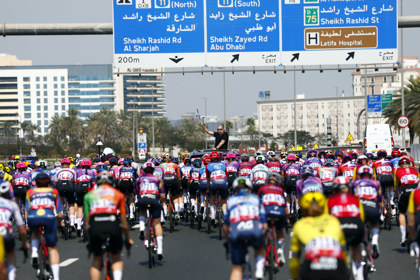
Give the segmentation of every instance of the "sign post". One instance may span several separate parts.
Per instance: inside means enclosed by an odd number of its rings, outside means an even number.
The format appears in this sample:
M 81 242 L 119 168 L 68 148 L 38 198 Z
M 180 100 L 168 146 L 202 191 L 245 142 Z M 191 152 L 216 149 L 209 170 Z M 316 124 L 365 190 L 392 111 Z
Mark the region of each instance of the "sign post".
M 137 133 L 138 145 L 138 150 L 139 158 L 140 160 L 144 160 L 146 158 L 147 148 L 147 134 L 142 131 L 144 130 L 140 129 L 138 135 Z
M 397 119 L 397 123 L 401 128 L 405 128 L 408 127 L 410 122 L 408 117 L 406 116 L 401 116 Z

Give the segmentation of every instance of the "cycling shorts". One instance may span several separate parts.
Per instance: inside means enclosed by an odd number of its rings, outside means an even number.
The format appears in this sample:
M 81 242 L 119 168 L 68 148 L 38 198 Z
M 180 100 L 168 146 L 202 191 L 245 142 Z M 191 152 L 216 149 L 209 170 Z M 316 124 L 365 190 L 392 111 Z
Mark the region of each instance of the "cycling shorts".
M 188 190 L 191 196 L 196 194 L 199 188 L 199 182 L 191 181 L 189 185 L 189 189 Z
M 188 178 L 182 178 L 181 181 L 181 185 L 183 190 L 187 190 L 189 186 Z
M 380 222 L 380 218 L 381 214 L 378 203 L 376 201 L 370 200 L 363 200 L 362 198 L 361 202 L 364 208 L 365 220 L 373 224 L 378 223 Z
M 116 215 L 104 214 L 91 215 L 90 219 L 88 231 L 89 243 L 90 252 L 94 254 L 94 256 L 100 256 L 102 253 L 102 244 L 104 244 L 108 235 L 110 239 L 109 246 L 106 251 L 115 254 L 121 252 L 123 246 L 122 231 L 119 220 Z
M 205 180 L 201 180 L 203 181 L 200 181 L 198 186 L 199 190 L 199 191 L 203 193 L 207 191 L 207 181 Z
M 233 183 L 233 182 L 238 176 L 239 175 L 235 172 L 229 172 L 228 174 L 227 172 L 228 186 L 231 187 Z
M 405 185 L 405 186 L 400 188 L 400 194 L 398 204 L 398 209 L 400 213 L 405 214 L 407 211 L 410 193 L 418 186 L 415 184 L 411 184 L 409 185 Z
M 12 252 L 15 248 L 15 235 L 7 230 L 6 234 L 4 236 L 3 234 L 4 246 L 6 252 Z
M 289 175 L 291 176 L 285 176 L 285 191 L 287 194 L 291 194 L 292 192 L 296 193 L 296 184 L 299 179 L 299 176 L 295 176 Z
M 337 265 L 335 269 L 321 269 L 319 261 L 316 265 L 317 269 L 311 269 L 312 263 L 310 260 L 304 260 L 300 267 L 300 271 L 299 275 L 301 280 L 333 280 L 340 279 L 347 280 L 351 279 L 350 277 L 350 273 L 344 260 L 337 259 Z M 331 263 L 325 264 L 330 267 Z
M 150 205 L 150 214 L 151 214 L 153 219 L 157 219 L 160 218 L 161 214 L 162 207 L 159 201 L 160 200 L 144 197 L 140 197 L 140 198 L 137 203 L 138 206 L 140 210 L 147 210 L 147 206 Z
M 354 217 L 341 217 L 343 218 L 339 218 L 343 232 L 344 232 L 347 244 L 351 246 L 356 246 L 360 244 L 363 240 L 364 236 L 364 224 L 360 218 Z
M 29 187 L 28 185 L 28 187 L 20 185 L 16 185 L 18 186 L 13 186 L 13 190 L 15 195 L 15 197 L 17 197 L 22 200 L 25 200 L 26 198 L 26 193 Z
M 327 198 L 332 195 L 333 189 L 332 187 L 333 183 L 333 182 L 324 182 L 322 183 L 323 187 L 323 192 L 324 194 Z
M 241 265 L 245 264 L 245 257 L 247 253 L 247 246 L 251 246 L 256 249 L 264 246 L 264 231 L 249 231 L 249 237 L 244 236 L 241 238 L 232 239 L 230 233 L 229 243 L 231 258 L 233 265 Z
M 394 185 L 394 178 L 392 174 L 384 174 L 382 175 L 378 175 L 377 179 L 380 183 L 381 187 L 393 187 Z
M 57 234 L 57 223 L 55 215 L 53 210 L 49 209 L 39 209 L 37 210 L 31 210 L 28 214 L 27 223 L 28 221 L 28 226 L 31 231 L 35 233 L 39 233 L 39 227 L 44 226 L 45 243 L 47 247 L 55 247 L 57 243 L 58 239 Z
M 209 190 L 210 194 L 215 196 L 218 191 L 222 199 L 226 199 L 228 197 L 229 193 L 229 191 L 227 181 L 226 179 L 221 179 L 223 180 L 217 180 L 210 181 Z
M 166 191 L 171 193 L 173 195 L 171 196 L 176 196 L 180 194 L 181 194 L 181 190 L 179 186 L 178 179 L 175 179 L 167 180 L 165 178 L 164 183 L 164 187 Z
M 77 204 L 79 207 L 83 207 L 84 205 L 84 195 L 88 192 L 89 186 L 89 182 L 79 182 L 78 184 L 77 182 L 76 195 L 76 200 Z
M 253 182 L 253 191 L 254 193 L 258 193 L 259 189 L 263 186 L 266 185 L 266 182 L 261 180 L 259 181 Z
M 59 195 L 62 197 L 66 198 L 69 204 L 74 204 L 76 199 L 75 198 L 75 193 L 74 184 L 72 181 L 64 180 L 60 180 L 62 181 L 58 181 L 56 187 L 59 192 Z
M 121 192 L 126 196 L 131 194 L 134 192 L 135 184 L 133 179 L 123 179 L 119 181 L 118 187 Z
M 269 205 L 271 206 L 265 206 L 267 221 L 270 225 L 270 220 L 274 221 L 274 225 L 277 230 L 283 229 L 286 225 L 286 214 L 285 209 L 286 208 L 273 205 Z

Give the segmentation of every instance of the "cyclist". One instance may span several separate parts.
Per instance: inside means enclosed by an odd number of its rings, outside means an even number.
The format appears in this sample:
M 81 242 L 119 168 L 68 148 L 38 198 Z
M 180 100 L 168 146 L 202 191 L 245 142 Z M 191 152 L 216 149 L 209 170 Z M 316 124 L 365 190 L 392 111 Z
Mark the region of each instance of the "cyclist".
M 84 196 L 92 187 L 92 179 L 96 177 L 96 171 L 93 169 L 91 169 L 92 163 L 89 159 L 84 159 L 79 161 L 80 168 L 76 172 L 77 179 L 76 180 L 76 192 L 77 212 L 76 219 L 77 231 L 77 236 L 80 237 L 81 235 L 82 224 L 83 216 Z
M 139 239 L 144 241 L 144 234 L 146 218 L 146 213 L 148 206 L 150 206 L 149 213 L 152 217 L 154 226 L 157 244 L 157 253 L 159 261 L 163 259 L 163 232 L 160 218 L 162 207 L 160 202 L 165 199 L 165 191 L 163 187 L 161 179 L 153 174 L 155 166 L 152 162 L 146 162 L 143 166 L 144 175 L 137 180 L 137 191 L 139 194 L 139 199 L 137 203 L 140 210 L 139 213 L 139 226 L 140 232 Z
M 268 171 L 277 173 L 281 175 L 282 171 L 282 168 L 280 163 L 276 158 L 274 151 L 269 151 L 267 154 L 267 158 L 269 161 L 265 164 L 268 168 Z
M 287 162 L 287 158 L 288 154 L 287 151 L 282 151 L 280 152 L 280 156 L 281 160 L 280 158 L 280 163 L 282 166 Z
M 411 247 L 410 254 L 413 249 L 415 253 L 411 255 L 417 255 L 416 268 L 420 276 L 420 257 L 418 244 L 420 243 L 420 226 L 419 228 L 420 222 L 420 189 L 418 188 L 411 192 L 409 199 L 408 210 L 408 221 L 409 233 L 411 241 L 410 247 Z
M 183 192 L 183 203 L 180 210 L 181 215 L 183 215 L 184 209 L 185 208 L 187 208 L 188 198 L 188 192 L 190 177 L 190 172 L 193 167 L 193 166 L 189 157 L 184 157 L 183 160 L 183 166 L 179 167 L 181 175 L 181 184 Z M 184 156 L 187 155 L 184 152 Z
M 374 157 L 373 153 L 366 153 L 365 155 L 367 158 L 368 159 L 367 164 L 368 166 L 372 167 L 374 162 Z M 379 151 L 383 151 L 385 150 L 380 150 L 376 153 L 379 153 Z M 377 157 L 379 157 L 378 154 Z M 385 152 L 386 154 L 386 151 Z
M 193 212 L 194 212 L 196 216 L 198 214 L 197 199 L 197 194 L 199 190 L 200 176 L 201 160 L 197 158 L 193 162 L 193 166 L 190 171 L 190 178 L 189 187 L 188 189 Z
M 257 163 L 252 169 L 252 177 L 251 175 L 253 185 L 254 187 L 254 192 L 257 193 L 260 187 L 266 184 L 267 178 L 269 171 L 268 167 L 264 164 L 265 162 L 265 157 L 262 155 L 258 155 L 256 158 L 256 163 Z
M 328 200 L 328 204 L 329 213 L 339 219 L 344 232 L 347 244 L 352 252 L 352 261 L 353 259 L 352 267 L 353 271 L 356 271 L 356 280 L 363 280 L 363 273 L 362 256 L 361 243 L 364 237 L 364 211 L 363 206 L 357 197 L 350 193 L 350 183 L 349 179 L 343 176 L 339 176 L 333 180 L 333 195 Z
M 352 180 L 354 176 L 354 171 L 356 167 L 356 164 L 353 163 L 352 158 L 350 154 L 345 154 L 342 159 L 342 163 L 339 167 L 338 172 L 338 176 L 343 176 L 350 180 Z
M 398 168 L 398 163 L 401 156 L 401 152 L 397 149 L 394 149 L 391 153 L 391 155 L 392 159 L 390 161 L 392 162 L 394 170 L 397 168 Z
M 288 218 L 289 214 L 286 206 L 284 190 L 281 186 L 282 182 L 282 178 L 278 173 L 270 172 L 267 179 L 267 184 L 260 188 L 258 192 L 258 196 L 260 197 L 265 208 L 267 219 L 271 218 L 276 222 L 274 223 L 276 231 L 278 246 L 277 255 L 278 253 L 279 265 L 282 266 L 285 262 L 284 249 L 285 239 L 283 230 L 288 223 Z
M 292 193 L 296 193 L 296 184 L 299 179 L 300 175 L 301 165 L 296 163 L 297 157 L 293 154 L 291 154 L 287 156 L 287 163 L 282 166 L 282 174 L 285 190 L 287 194 L 286 201 L 287 199 L 287 204 L 290 206 Z
M 117 167 L 116 165 L 115 167 L 112 171 L 114 179 L 114 180 L 118 182 L 119 179 L 120 169 L 123 165 L 124 167 L 124 158 L 119 158 L 117 163 Z
M 255 276 L 258 279 L 262 279 L 264 275 L 264 236 L 265 232 L 268 228 L 266 221 L 266 217 L 265 210 L 260 198 L 256 195 L 252 193 L 253 187 L 251 181 L 245 177 L 237 177 L 232 186 L 234 194 L 229 198 L 224 220 L 223 230 L 225 238 L 225 246 L 229 246 L 233 266 L 230 278 L 232 280 L 238 280 L 242 279 L 242 273 L 246 255 L 247 246 L 252 246 L 255 250 L 256 269 Z M 248 240 L 247 244 L 244 240 Z
M 12 182 L 13 178 L 12 176 L 5 171 L 5 169 L 4 165 L 0 163 L 0 170 L 2 170 L 4 174 L 3 175 L 3 180 L 10 182 Z
M 27 191 L 30 187 L 30 176 L 28 172 L 26 170 L 27 168 L 25 163 L 23 162 L 18 162 L 16 165 L 17 171 L 13 176 L 13 183 L 14 181 L 13 190 L 15 195 L 16 203 L 19 205 L 21 201 L 24 202 L 26 197 L 26 193 Z
M 341 150 L 337 150 L 335 153 L 336 161 L 335 159 L 336 163 L 340 166 L 341 165 L 344 154 L 343 153 Z
M 358 156 L 357 152 L 353 151 L 352 151 L 350 152 L 349 153 L 349 154 L 352 158 L 353 163 L 357 163 Z
M 372 166 L 374 169 L 377 180 L 380 182 L 382 189 L 385 193 L 386 191 L 389 192 L 390 198 L 390 202 L 393 207 L 394 203 L 394 185 L 393 166 L 392 162 L 387 159 L 387 152 L 382 149 L 377 152 L 377 157 L 379 158 L 375 161 L 374 161 Z
M 302 179 L 297 181 L 296 186 L 296 195 L 299 199 L 300 198 L 305 194 L 309 192 L 318 192 L 323 193 L 323 188 L 322 183 L 320 179 L 314 176 L 315 172 L 315 170 L 310 166 L 304 166 L 301 170 L 301 175 Z
M 21 248 L 26 250 L 29 249 L 29 245 L 26 240 L 26 236 L 25 222 L 23 219 L 17 204 L 9 199 L 9 193 L 11 186 L 9 182 L 3 181 L 0 185 L 0 214 L 0 234 L 2 235 L 4 242 L 4 246 L 6 251 L 7 265 L 8 279 L 12 280 L 16 279 L 16 261 L 14 249 L 15 245 L 15 236 L 13 232 L 13 226 L 11 221 L 12 216 L 18 228 L 19 235 L 22 242 Z
M 136 170 L 132 167 L 131 166 L 131 162 L 127 157 L 123 162 L 123 166 L 119 168 L 118 181 L 118 189 L 124 194 L 127 199 L 128 196 L 129 214 L 129 219 L 132 220 L 134 219 L 134 195 L 137 176 L 137 174 Z M 113 167 L 116 168 L 118 167 Z
M 177 223 L 181 215 L 179 214 L 183 200 L 181 195 L 180 176 L 180 171 L 177 164 L 172 162 L 171 157 L 168 153 L 164 157 L 165 162 L 163 166 L 164 170 L 164 187 L 166 192 L 170 192 L 172 196 L 174 203 L 175 216 L 175 220 Z M 166 207 L 164 203 L 164 210 Z
M 208 207 L 206 199 L 206 193 L 208 189 L 207 180 L 207 173 L 206 175 L 207 166 L 210 162 L 210 155 L 206 154 L 202 156 L 202 165 L 199 172 L 200 172 L 199 186 L 201 206 L 200 204 L 200 213 L 203 214 L 203 221 L 205 221 L 206 215 L 206 211 L 203 210 L 207 207 Z
M 247 154 L 242 154 L 241 157 L 241 161 L 239 169 L 239 173 L 238 175 L 242 177 L 246 177 L 250 179 L 252 174 L 252 165 L 249 161 L 249 155 Z
M 340 221 L 335 217 L 326 213 L 325 209 L 327 202 L 323 194 L 315 192 L 305 194 L 299 202 L 304 218 L 296 222 L 293 227 L 293 233 L 291 241 L 290 253 L 291 257 L 289 266 L 292 279 L 312 280 L 339 279 L 350 279 L 350 275 L 346 263 L 346 241 L 341 226 Z
M 90 276 L 92 280 L 100 280 L 102 260 L 102 247 L 105 235 L 109 237 L 109 247 L 107 248 L 111 254 L 112 262 L 113 280 L 122 280 L 123 263 L 121 259 L 121 252 L 124 242 L 128 251 L 133 242 L 130 240 L 127 220 L 126 215 L 126 210 L 124 194 L 113 187 L 113 175 L 107 171 L 102 171 L 97 176 L 96 180 L 98 187 L 94 190 L 85 195 L 84 202 L 84 209 L 89 239 L 88 250 L 94 255 L 90 271 Z M 122 233 L 126 241 L 123 242 Z M 118 216 L 119 211 L 119 220 Z
M 375 259 L 379 257 L 379 240 L 380 218 L 381 214 L 380 209 L 383 209 L 383 205 L 382 192 L 379 182 L 373 179 L 374 173 L 373 169 L 369 165 L 364 165 L 358 169 L 358 173 L 357 176 L 361 179 L 357 179 L 352 182 L 352 190 L 355 195 L 360 199 L 364 207 L 365 219 L 369 222 L 371 231 L 372 257 Z
M 337 170 L 334 166 L 336 162 L 332 159 L 325 159 L 324 162 L 324 166 L 318 169 L 318 176 L 320 179 L 323 186 L 323 190 L 324 194 L 327 198 L 332 194 L 332 188 L 333 180 L 337 175 Z
M 54 280 L 59 279 L 59 253 L 56 246 L 58 240 L 57 233 L 57 219 L 58 223 L 62 218 L 62 207 L 59 196 L 58 190 L 51 187 L 51 181 L 50 176 L 46 173 L 40 171 L 34 179 L 36 185 L 35 188 L 29 189 L 26 196 L 26 209 L 28 212 L 28 225 L 32 233 L 31 241 L 32 255 L 32 265 L 36 270 L 38 267 L 38 250 L 40 243 L 40 234 L 39 229 L 42 225 L 44 228 L 45 244 L 48 248 L 50 259 L 50 264 Z M 58 214 L 56 219 L 55 212 Z
M 304 161 L 304 166 L 308 165 L 312 167 L 316 173 L 318 173 L 318 169 L 323 166 L 323 165 L 320 159 L 317 158 L 317 153 L 316 149 L 310 149 L 307 154 L 307 158 L 305 162 Z M 315 175 L 316 177 L 316 174 Z
M 410 160 L 411 166 L 414 167 L 415 165 L 415 163 L 413 157 L 412 157 L 408 155 L 408 151 L 404 148 L 400 148 L 399 150 L 402 158 L 402 156 L 407 156 Z
M 405 215 L 407 210 L 408 204 L 408 200 L 411 192 L 416 189 L 419 183 L 419 173 L 414 167 L 410 167 L 411 163 L 409 158 L 405 156 L 402 156 L 399 161 L 399 168 L 396 169 L 394 176 L 394 184 L 397 189 L 398 187 L 399 197 L 398 201 L 399 217 L 399 221 L 401 233 L 401 246 L 405 247 L 407 242 L 406 241 L 406 220 Z
M 216 217 L 216 197 L 217 191 L 221 198 L 222 208 L 224 212 L 226 209 L 226 202 L 229 194 L 227 178 L 226 173 L 226 167 L 224 163 L 220 161 L 220 155 L 217 151 L 213 151 L 210 155 L 211 162 L 207 165 L 206 170 L 206 177 L 210 179 L 207 180 L 208 188 L 210 195 L 210 213 L 212 220 L 211 219 L 212 224 L 216 226 L 218 221 L 215 217 Z
M 358 174 L 358 170 L 363 167 L 367 165 L 368 161 L 367 157 L 364 155 L 360 155 L 357 159 L 357 165 L 355 169 L 354 168 L 353 180 L 359 179 L 360 178 Z M 373 174 L 375 175 L 375 173 Z M 375 178 L 377 177 L 373 177 Z
M 227 176 L 229 189 L 231 189 L 233 182 L 238 176 L 238 171 L 240 167 L 240 163 L 236 160 L 236 157 L 234 153 L 227 153 L 226 157 L 227 161 L 225 164 L 226 166 L 226 174 Z
M 0 234 L 0 280 L 6 280 L 8 276 L 7 273 L 7 271 L 5 265 L 5 253 L 4 242 L 3 238 Z
M 62 169 L 59 170 L 56 175 L 56 187 L 60 195 L 61 203 L 63 205 L 65 205 L 65 199 L 67 199 L 69 210 L 69 218 L 72 229 L 74 229 L 75 219 L 75 207 L 76 203 L 75 194 L 75 185 L 77 178 L 76 172 L 70 167 L 71 161 L 67 158 L 63 158 L 61 161 Z M 64 225 L 62 222 L 61 226 L 64 227 Z
M 327 152 L 322 150 L 321 149 L 318 153 L 318 155 L 317 155 L 322 164 L 324 164 L 326 158 Z

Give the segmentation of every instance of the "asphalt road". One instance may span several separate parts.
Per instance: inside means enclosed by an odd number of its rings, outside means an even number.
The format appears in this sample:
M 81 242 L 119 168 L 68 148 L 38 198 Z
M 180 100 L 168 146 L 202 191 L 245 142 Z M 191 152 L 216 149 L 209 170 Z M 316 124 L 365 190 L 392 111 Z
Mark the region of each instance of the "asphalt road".
M 147 252 L 143 244 L 138 238 L 138 228 L 132 230 L 130 234 L 135 243 L 131 251 L 130 260 L 123 256 L 124 266 L 123 279 L 151 279 L 155 280 L 164 279 L 198 279 L 202 280 L 211 279 L 228 279 L 230 274 L 231 262 L 226 260 L 224 248 L 215 230 L 209 235 L 204 230 L 200 231 L 180 222 L 173 233 L 169 233 L 165 224 L 164 229 L 164 260 L 157 263 L 156 267 L 149 270 Z M 381 255 L 375 262 L 377 271 L 371 274 L 371 279 L 419 279 L 414 267 L 414 259 L 399 245 L 400 233 L 399 229 L 394 225 L 391 231 L 382 230 L 380 236 L 380 245 Z M 80 280 L 89 278 L 89 268 L 91 261 L 87 259 L 87 253 L 80 238 L 75 238 L 66 241 L 60 237 L 58 247 L 60 254 L 60 279 Z M 17 279 L 35 279 L 35 272 L 29 263 L 22 264 L 23 254 L 17 251 L 17 260 L 18 266 Z M 276 276 L 276 279 L 289 279 L 290 275 L 287 266 L 283 266 Z M 288 252 L 290 238 L 285 246 Z M 20 246 L 20 241 L 15 245 Z

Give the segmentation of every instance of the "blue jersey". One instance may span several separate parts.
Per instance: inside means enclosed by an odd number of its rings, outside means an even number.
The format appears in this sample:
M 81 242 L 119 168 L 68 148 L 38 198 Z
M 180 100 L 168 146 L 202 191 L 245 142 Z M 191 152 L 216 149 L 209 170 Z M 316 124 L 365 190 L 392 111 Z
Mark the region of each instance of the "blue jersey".
M 398 168 L 399 164 L 398 163 L 400 159 L 400 157 L 397 157 L 393 158 L 390 160 L 393 165 L 394 168 Z
M 38 173 L 43 172 L 47 174 L 51 177 L 51 172 L 46 169 L 40 168 L 36 169 L 35 169 L 31 171 L 30 176 L 30 182 L 31 188 L 34 188 L 36 186 L 35 182 L 35 178 Z
M 207 165 L 207 170 L 209 177 L 210 181 L 225 182 L 227 181 L 226 171 L 226 167 L 224 163 L 222 162 L 212 162 Z
M 131 180 L 131 179 L 135 181 L 137 177 L 137 174 L 135 169 L 131 167 L 124 166 L 119 169 L 119 177 L 118 177 L 120 181 L 123 180 Z

